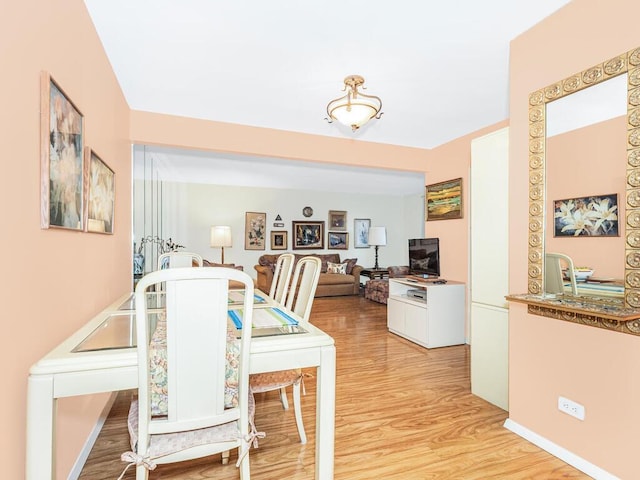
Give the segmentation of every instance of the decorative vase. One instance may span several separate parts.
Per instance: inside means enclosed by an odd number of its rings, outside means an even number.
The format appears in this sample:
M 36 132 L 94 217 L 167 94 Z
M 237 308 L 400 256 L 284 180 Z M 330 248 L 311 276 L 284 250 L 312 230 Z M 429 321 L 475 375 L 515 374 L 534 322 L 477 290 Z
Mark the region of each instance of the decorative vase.
M 144 270 L 144 263 L 145 259 L 143 254 L 138 253 L 134 253 L 133 258 L 133 267 L 134 275 L 142 275 Z

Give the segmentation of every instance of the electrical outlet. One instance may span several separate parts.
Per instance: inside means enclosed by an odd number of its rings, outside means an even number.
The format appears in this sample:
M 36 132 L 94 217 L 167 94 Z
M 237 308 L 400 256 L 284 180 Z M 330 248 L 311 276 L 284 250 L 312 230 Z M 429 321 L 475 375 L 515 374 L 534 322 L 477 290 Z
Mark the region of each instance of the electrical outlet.
M 585 416 L 585 409 L 583 405 L 561 396 L 558 396 L 558 409 L 563 412 L 580 420 L 584 420 Z

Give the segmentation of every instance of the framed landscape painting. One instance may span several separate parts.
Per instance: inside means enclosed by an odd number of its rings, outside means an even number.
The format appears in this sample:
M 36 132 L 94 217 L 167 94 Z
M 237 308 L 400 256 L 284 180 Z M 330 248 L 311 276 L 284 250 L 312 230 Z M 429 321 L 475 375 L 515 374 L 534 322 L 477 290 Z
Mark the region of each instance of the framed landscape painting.
M 335 249 L 344 250 L 348 249 L 348 232 L 328 232 L 328 249 Z
M 430 221 L 462 218 L 462 178 L 450 180 L 426 186 L 425 204 L 426 208 L 426 220 Z
M 100 233 L 113 234 L 115 198 L 115 174 L 91 148 L 86 147 L 85 152 L 87 195 L 87 216 L 86 227 L 88 232 L 95 232 Z
M 265 242 L 266 226 L 266 213 L 250 212 L 246 212 L 245 217 L 245 250 L 265 250 L 266 240 Z
M 70 99 L 48 73 L 43 72 L 41 76 L 41 228 L 57 227 L 83 231 L 85 213 L 84 206 L 84 188 L 83 153 L 84 117 Z
M 292 221 L 293 239 L 293 249 L 324 249 L 324 221 Z

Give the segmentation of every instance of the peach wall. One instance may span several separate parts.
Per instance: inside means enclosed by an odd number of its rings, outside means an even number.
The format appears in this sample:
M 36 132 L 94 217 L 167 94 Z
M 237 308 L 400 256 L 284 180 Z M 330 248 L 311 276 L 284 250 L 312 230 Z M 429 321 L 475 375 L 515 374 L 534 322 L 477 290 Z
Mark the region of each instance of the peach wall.
M 0 364 L 4 366 L 2 407 L 0 413 L 3 478 L 12 479 L 24 478 L 27 376 L 30 366 L 104 307 L 130 288 L 131 277 L 130 214 L 130 149 L 128 137 L 128 108 L 101 46 L 82 0 L 49 1 L 45 0 L 25 0 L 20 2 L 4 2 L 0 19 L 0 48 L 2 112 L 0 116 L 0 152 L 4 168 L 0 180 L 0 203 L 2 210 L 3 287 L 0 291 L 3 312 L 0 321 L 4 329 L 0 351 Z M 85 141 L 116 171 L 116 192 L 115 235 L 99 235 L 56 229 L 40 230 L 40 73 L 47 70 L 67 93 L 85 116 Z M 62 437 L 58 447 L 58 478 L 66 478 L 106 399 L 104 395 L 59 401 L 58 427 Z
M 463 219 L 457 220 L 426 221 L 425 231 L 426 237 L 436 237 L 440 238 L 442 277 L 466 283 L 468 288 L 469 258 L 469 194 L 470 190 L 469 179 L 471 160 L 471 141 L 474 139 L 508 126 L 508 121 L 503 121 L 454 140 L 438 147 L 430 151 L 430 161 L 426 174 L 427 185 L 460 177 L 463 178 Z
M 618 194 L 618 213 L 622 221 L 619 228 L 624 229 L 626 170 L 626 117 L 620 117 L 556 136 L 547 140 L 546 151 L 547 199 L 546 224 L 545 247 L 548 252 L 565 253 L 573 259 L 575 266 L 587 266 L 593 269 L 595 277 L 623 279 L 624 275 L 624 258 L 625 240 L 624 235 L 615 236 L 579 237 L 554 236 L 554 206 L 552 201 L 578 197 Z M 594 252 L 607 252 L 607 255 L 594 254 Z
M 510 308 L 510 350 L 509 391 L 510 419 L 620 478 L 635 479 L 640 469 L 640 464 L 635 452 L 640 416 L 637 406 L 640 399 L 640 383 L 636 380 L 640 366 L 640 338 L 526 314 L 525 306 L 512 304 Z M 529 93 L 640 45 L 637 21 L 640 15 L 640 3 L 621 0 L 582 0 L 572 2 L 510 43 L 510 291 L 520 293 L 527 291 L 528 133 L 527 101 Z M 586 419 L 581 422 L 557 411 L 557 399 L 559 394 L 581 403 L 586 407 Z M 597 252 L 607 259 L 607 252 Z

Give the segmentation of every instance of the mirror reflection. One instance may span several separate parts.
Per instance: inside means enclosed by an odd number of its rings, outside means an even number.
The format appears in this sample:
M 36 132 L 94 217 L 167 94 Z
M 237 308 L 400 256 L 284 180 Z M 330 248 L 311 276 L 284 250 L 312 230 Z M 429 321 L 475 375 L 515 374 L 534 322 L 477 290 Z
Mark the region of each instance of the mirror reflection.
M 544 249 L 545 253 L 545 293 L 553 295 L 563 290 L 564 294 L 624 296 L 624 234 L 626 171 L 626 111 L 627 75 L 623 74 L 546 104 L 546 181 Z M 563 287 L 559 289 L 557 284 L 560 273 Z
M 529 97 L 529 208 L 528 263 L 528 295 L 545 296 L 545 252 L 560 254 L 570 258 L 575 267 L 570 269 L 565 261 L 566 281 L 570 281 L 572 271 L 580 289 L 580 284 L 597 283 L 610 286 L 604 290 L 620 289 L 615 297 L 578 299 L 581 303 L 613 305 L 621 311 L 640 307 L 640 48 L 622 54 L 534 92 Z M 601 95 L 600 104 L 614 105 L 613 112 L 601 117 L 587 113 L 585 98 L 593 93 Z M 568 116 L 582 121 L 572 127 L 562 126 Z M 615 97 L 621 99 L 616 101 L 608 90 L 619 90 Z M 564 109 L 571 114 L 557 114 Z M 575 105 L 564 108 L 572 100 Z M 562 289 L 572 287 L 571 282 Z

